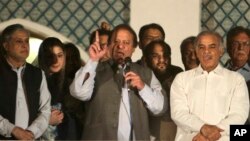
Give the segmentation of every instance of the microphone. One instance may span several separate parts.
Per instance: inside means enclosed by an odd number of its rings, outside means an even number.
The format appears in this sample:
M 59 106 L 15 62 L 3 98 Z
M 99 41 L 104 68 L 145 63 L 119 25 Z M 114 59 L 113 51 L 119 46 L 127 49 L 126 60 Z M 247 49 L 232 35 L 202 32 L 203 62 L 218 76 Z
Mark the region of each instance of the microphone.
M 130 57 L 126 57 L 124 60 L 124 72 L 125 74 L 131 70 L 131 65 L 132 61 Z M 127 84 L 127 87 L 129 91 L 130 89 L 130 80 L 126 82 L 123 84 Z
M 53 104 L 51 108 L 55 110 L 57 110 L 61 111 L 62 109 L 62 104 L 60 103 L 58 103 L 54 105 Z
M 133 125 L 132 114 L 131 107 L 132 109 L 131 104 L 131 100 L 130 100 L 131 98 L 130 91 L 132 88 L 131 84 L 131 80 L 125 81 L 124 79 L 124 88 L 125 88 L 127 84 L 128 95 L 128 99 L 130 107 L 129 112 L 130 110 L 130 126 L 131 126 L 129 138 L 131 141 L 133 140 L 133 132 L 134 130 L 133 127 L 134 129 Z M 130 71 L 131 71 L 131 67 L 132 61 L 130 57 L 126 57 L 124 60 L 124 74 L 125 74 Z
M 132 61 L 130 57 L 126 57 L 124 60 L 124 64 L 125 66 L 124 70 L 125 74 L 131 70 L 131 65 Z

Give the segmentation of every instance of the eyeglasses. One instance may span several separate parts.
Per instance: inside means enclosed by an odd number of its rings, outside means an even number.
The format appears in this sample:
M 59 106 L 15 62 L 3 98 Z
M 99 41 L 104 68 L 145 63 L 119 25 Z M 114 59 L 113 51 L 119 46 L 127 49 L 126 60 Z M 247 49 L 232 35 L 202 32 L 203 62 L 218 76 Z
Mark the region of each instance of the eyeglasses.
M 238 41 L 234 41 L 232 44 L 233 47 L 237 47 L 237 48 L 241 46 L 244 47 L 249 47 L 250 46 L 250 42 L 249 41 L 243 42 Z
M 126 40 L 121 41 L 119 40 L 115 40 L 114 43 L 116 45 L 120 45 L 127 46 L 131 45 L 131 42 Z

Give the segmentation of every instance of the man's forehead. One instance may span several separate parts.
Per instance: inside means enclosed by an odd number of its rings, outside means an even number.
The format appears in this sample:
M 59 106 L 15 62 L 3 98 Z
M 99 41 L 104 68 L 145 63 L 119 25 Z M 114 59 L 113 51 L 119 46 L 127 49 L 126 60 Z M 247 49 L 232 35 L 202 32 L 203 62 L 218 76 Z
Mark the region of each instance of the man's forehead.
M 29 33 L 27 31 L 23 30 L 18 30 L 14 32 L 11 36 L 13 38 L 29 38 Z
M 117 33 L 115 37 L 118 38 L 132 38 L 133 36 L 134 35 L 127 30 L 120 30 L 118 31 L 117 32 Z
M 132 34 L 129 30 L 122 28 L 117 30 L 117 35 L 119 33 L 128 34 Z
M 198 44 L 203 44 L 201 43 L 205 44 L 203 43 L 207 44 L 218 43 L 219 42 L 217 38 L 215 36 L 209 35 L 203 35 L 205 36 L 201 36 L 198 41 Z

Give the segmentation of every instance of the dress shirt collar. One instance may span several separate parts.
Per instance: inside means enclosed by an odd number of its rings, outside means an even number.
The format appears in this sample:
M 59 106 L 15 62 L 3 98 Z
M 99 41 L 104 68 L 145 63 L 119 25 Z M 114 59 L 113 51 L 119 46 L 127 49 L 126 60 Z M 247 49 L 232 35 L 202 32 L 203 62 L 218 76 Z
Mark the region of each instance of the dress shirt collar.
M 250 67 L 248 63 L 247 63 L 240 69 L 246 70 L 244 71 L 250 72 Z
M 218 75 L 222 74 L 223 70 L 223 66 L 222 68 L 221 64 L 218 64 L 216 68 L 210 72 L 209 73 L 211 73 L 212 72 L 216 74 L 220 74 Z M 196 69 L 196 74 L 199 75 L 206 73 L 208 73 L 208 72 L 204 70 L 203 69 L 200 64 Z
M 15 66 L 13 65 L 6 59 L 7 62 L 13 71 L 18 71 L 20 68 L 22 70 L 26 67 L 26 63 L 24 63 L 21 67 L 15 68 L 17 67 L 13 67 Z
M 248 63 L 246 62 L 244 66 L 234 71 L 236 71 L 243 70 L 249 72 L 250 72 L 250 67 Z M 233 66 L 231 59 L 228 63 L 226 63 L 225 67 L 231 70 L 232 70 Z
M 20 71 L 21 73 L 21 75 L 23 75 L 26 65 L 26 63 L 20 67 L 16 68 L 14 67 L 10 64 L 11 67 L 13 71 L 17 72 Z

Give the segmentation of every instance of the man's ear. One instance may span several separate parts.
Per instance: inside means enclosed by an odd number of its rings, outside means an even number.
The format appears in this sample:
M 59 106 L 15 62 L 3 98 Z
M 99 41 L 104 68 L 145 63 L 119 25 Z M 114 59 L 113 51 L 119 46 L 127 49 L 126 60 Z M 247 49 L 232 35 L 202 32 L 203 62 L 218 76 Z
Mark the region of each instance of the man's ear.
M 6 52 L 7 50 L 7 42 L 3 42 L 3 48 Z
M 132 51 L 132 55 L 133 54 L 136 48 L 137 47 L 133 47 Z

